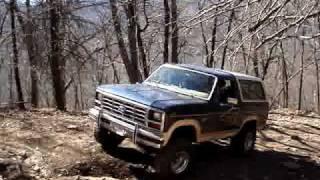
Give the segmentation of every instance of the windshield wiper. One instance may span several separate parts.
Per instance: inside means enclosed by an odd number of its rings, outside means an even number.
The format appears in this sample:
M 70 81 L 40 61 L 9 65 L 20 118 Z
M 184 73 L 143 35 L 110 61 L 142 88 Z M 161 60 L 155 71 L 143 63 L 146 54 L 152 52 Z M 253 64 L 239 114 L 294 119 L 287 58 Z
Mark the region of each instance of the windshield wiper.
M 154 86 L 155 87 L 159 87 L 158 83 L 155 82 L 157 81 L 147 81 L 147 83 L 146 81 L 147 85 Z
M 168 91 L 173 91 L 177 93 L 179 93 L 183 95 L 189 96 L 193 98 L 199 98 L 199 96 L 198 96 L 193 92 L 191 92 L 195 90 L 192 90 L 185 88 L 181 86 L 179 86 L 172 84 L 164 83 L 160 81 L 151 80 L 151 82 L 149 79 L 149 85 L 163 89 L 170 90 Z M 167 87 L 162 87 L 165 86 Z
M 190 91 L 190 90 L 179 85 L 179 86 L 173 84 L 169 84 L 163 83 L 163 85 L 169 86 L 169 87 L 181 89 L 180 91 L 178 90 L 174 91 L 176 92 L 187 96 L 190 96 L 194 98 L 198 97 L 191 92 Z M 183 91 L 187 91 L 188 92 L 183 92 Z

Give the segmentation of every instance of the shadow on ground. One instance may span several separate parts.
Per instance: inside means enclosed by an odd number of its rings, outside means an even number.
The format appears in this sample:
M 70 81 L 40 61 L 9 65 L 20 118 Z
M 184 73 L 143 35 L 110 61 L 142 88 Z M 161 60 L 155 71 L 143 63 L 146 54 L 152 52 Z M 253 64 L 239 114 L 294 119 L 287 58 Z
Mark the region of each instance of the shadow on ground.
M 179 180 L 184 179 L 188 180 L 195 179 L 201 179 L 208 180 L 206 179 L 233 180 L 251 180 L 249 179 L 258 180 L 299 180 L 318 180 L 320 176 L 320 166 L 316 162 L 312 161 L 308 157 L 295 155 L 282 152 L 270 151 L 256 151 L 252 156 L 246 157 L 236 157 L 232 155 L 229 149 L 226 145 L 214 143 L 205 143 L 207 144 L 197 145 L 196 149 L 197 155 L 195 158 L 193 171 L 185 177 L 180 177 Z M 113 156 L 124 160 L 133 164 L 146 164 L 151 162 L 149 157 L 133 149 L 119 148 L 121 149 L 106 152 Z M 148 172 L 145 167 L 132 165 L 130 168 L 131 173 L 138 179 L 157 179 L 156 175 Z

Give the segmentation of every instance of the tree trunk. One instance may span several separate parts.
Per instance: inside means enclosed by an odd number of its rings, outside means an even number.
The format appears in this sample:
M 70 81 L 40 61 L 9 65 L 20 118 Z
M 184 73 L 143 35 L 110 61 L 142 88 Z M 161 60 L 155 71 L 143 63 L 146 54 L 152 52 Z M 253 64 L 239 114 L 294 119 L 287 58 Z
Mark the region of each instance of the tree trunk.
M 139 23 L 138 17 L 137 19 L 136 17 L 137 31 L 137 38 L 139 53 L 140 56 L 143 73 L 143 78 L 146 79 L 149 75 L 149 66 L 146 53 L 144 44 L 143 42 L 142 33 L 148 28 L 149 24 L 148 18 L 146 12 L 146 1 L 144 0 L 143 3 L 143 9 L 146 23 L 144 27 L 142 29 Z
M 252 37 L 249 47 L 250 45 L 249 49 L 248 62 L 250 58 L 251 59 L 253 64 L 253 68 L 254 74 L 256 77 L 260 77 L 259 68 L 257 53 L 257 49 L 255 47 L 257 41 L 257 37 L 255 35 L 253 36 Z M 251 58 L 251 53 L 252 53 L 252 57 Z M 251 52 L 252 50 L 253 52 Z
M 13 84 L 13 72 L 11 66 L 9 69 L 8 79 L 9 87 L 9 108 L 13 108 L 14 101 Z
M 257 50 L 255 49 L 254 49 L 252 61 L 253 61 L 253 65 L 254 73 L 256 77 L 260 77 L 258 60 L 257 54 Z
M 112 57 L 112 49 L 111 49 L 109 44 L 109 40 L 105 37 L 105 52 L 103 52 L 108 54 L 108 57 L 110 64 L 111 62 L 111 66 L 113 73 L 113 83 L 117 83 L 116 84 L 120 82 L 120 79 L 115 65 L 114 64 L 114 59 Z
M 271 65 L 271 60 L 275 59 L 272 57 L 273 51 L 275 48 L 276 46 L 277 48 L 277 43 L 275 43 L 275 45 L 274 43 L 270 49 L 269 47 L 268 54 L 267 58 L 265 62 L 263 60 L 262 63 L 262 75 L 261 79 L 264 80 L 267 75 L 269 69 L 270 63 Z M 284 58 L 284 53 L 283 49 L 281 49 L 282 55 L 283 60 Z M 279 45 L 281 45 L 280 48 L 282 48 L 283 48 L 282 44 Z M 242 47 L 244 48 L 243 45 Z M 244 57 L 245 59 L 245 56 Z
M 169 44 L 170 28 L 169 24 L 170 22 L 170 10 L 168 0 L 164 0 L 164 31 L 164 46 L 163 59 L 163 63 L 168 63 L 169 61 Z
M 315 67 L 316 73 L 315 71 L 316 75 L 315 73 L 316 77 L 316 90 L 317 106 L 317 113 L 320 114 L 320 84 L 319 69 L 319 65 L 316 58 L 314 58 L 315 63 Z
M 302 106 L 302 97 L 303 83 L 304 67 L 303 69 L 304 63 L 304 46 L 305 48 L 304 40 L 301 40 L 301 47 L 302 53 L 301 51 L 300 66 L 301 71 L 300 73 L 300 77 L 299 90 L 298 105 L 298 110 L 301 110 Z M 305 32 L 304 28 L 302 31 L 302 35 L 304 36 Z
M 78 89 L 78 85 L 76 84 L 73 85 L 74 89 L 74 102 L 75 100 L 74 105 L 74 109 L 75 111 L 80 109 L 79 106 L 79 102 Z
M 206 34 L 205 36 L 205 32 L 203 24 L 203 19 L 201 15 L 200 18 L 200 23 L 201 35 L 203 43 L 203 47 L 205 52 L 205 55 L 203 59 L 203 64 L 208 67 L 210 67 L 209 64 L 210 63 L 209 60 L 209 49 Z M 199 0 L 198 5 L 198 9 L 200 12 L 203 8 L 203 6 Z
M 282 78 L 283 94 L 283 108 L 288 108 L 289 95 L 288 88 L 288 82 L 287 65 L 285 59 L 284 52 L 282 44 L 282 42 L 280 42 L 281 57 L 282 67 Z
M 126 69 L 130 83 L 135 83 L 139 81 L 139 70 L 134 66 L 130 60 L 127 52 L 122 34 L 120 19 L 118 16 L 117 0 L 110 0 L 110 4 L 111 8 L 113 23 L 118 42 L 119 52 L 120 50 L 120 55 L 122 59 Z
M 232 10 L 228 19 L 228 23 L 227 32 L 228 35 L 230 31 L 231 31 L 233 19 L 234 19 L 235 14 L 234 10 Z M 226 56 L 226 52 L 228 47 L 228 42 L 227 40 L 223 49 L 222 56 L 221 69 L 224 69 Z
M 21 84 L 20 76 L 19 73 L 19 69 L 18 65 L 19 65 L 18 53 L 17 44 L 16 34 L 15 17 L 15 8 L 16 4 L 15 0 L 10 0 L 10 10 L 11 26 L 11 30 L 12 46 L 13 56 L 14 72 L 14 76 L 16 85 L 16 89 L 18 98 L 18 105 L 19 109 L 24 110 L 25 110 L 23 95 Z
M 176 0 L 171 0 L 171 25 L 172 29 L 171 44 L 171 62 L 173 63 L 177 63 L 179 62 L 178 57 L 178 25 L 177 20 L 178 16 L 177 11 L 177 5 Z
M 80 69 L 79 68 L 77 74 L 78 78 L 78 82 L 80 95 L 79 94 L 80 98 L 80 105 L 82 105 L 78 107 L 81 109 L 84 109 L 85 104 L 83 98 L 83 93 L 84 95 L 83 90 L 81 76 L 80 72 L 81 73 Z
M 202 21 L 202 17 L 200 20 L 200 23 L 201 33 L 202 39 L 204 44 L 205 56 L 204 64 L 208 67 L 210 67 L 209 56 L 209 51 L 207 43 L 207 39 L 205 35 L 204 29 Z
M 136 7 L 136 0 L 129 0 L 127 3 L 127 18 L 129 23 L 128 26 L 128 36 L 129 50 L 130 54 L 131 64 L 136 71 L 137 74 L 136 75 L 138 79 L 137 81 L 141 80 L 141 76 L 139 70 L 138 56 L 137 39 L 137 26 Z
M 26 16 L 26 20 L 25 22 L 22 16 L 18 14 L 17 16 L 23 32 L 24 33 L 24 37 L 23 39 L 27 49 L 28 57 L 30 65 L 30 69 L 31 87 L 31 103 L 33 107 L 37 107 L 38 105 L 39 97 L 38 80 L 36 68 L 37 66 L 36 52 L 36 48 L 34 44 L 35 40 L 34 39 L 34 30 L 33 21 L 30 10 L 30 0 L 26 0 L 25 2 L 27 11 Z M 15 10 L 18 10 L 17 6 Z
M 215 63 L 214 57 L 215 45 L 216 41 L 217 27 L 217 17 L 215 17 L 214 20 L 212 32 L 211 47 L 210 59 L 209 60 L 208 67 L 214 67 Z
M 0 20 L 0 37 L 3 35 L 4 25 L 5 24 L 8 12 L 7 8 L 6 11 L 3 16 Z
M 143 78 L 146 79 L 149 75 L 149 68 L 146 57 L 145 50 L 143 43 L 142 37 L 141 33 L 142 35 L 142 29 L 141 31 L 139 24 L 137 27 L 137 35 L 138 47 L 141 61 L 143 72 Z
M 30 68 L 31 88 L 31 103 L 33 106 L 34 107 L 38 107 L 39 98 L 38 81 L 37 73 L 36 68 L 37 67 L 36 50 L 34 46 L 34 41 L 35 43 L 33 31 L 34 31 L 33 23 L 31 14 L 30 13 L 30 0 L 26 0 L 27 13 L 27 17 L 26 28 L 25 37 L 29 60 L 31 68 Z
M 50 16 L 50 34 L 51 38 L 50 40 L 51 50 L 49 59 L 52 76 L 54 93 L 55 101 L 56 101 L 57 109 L 64 111 L 66 110 L 65 87 L 64 89 L 65 84 L 64 75 L 65 66 L 65 62 L 62 61 L 61 56 L 62 58 L 60 43 L 60 34 L 59 30 L 60 20 L 60 0 L 50 0 L 49 2 L 50 8 L 49 12 Z
M 316 54 L 317 50 L 315 46 L 314 53 L 314 57 L 316 72 L 316 88 L 317 104 L 317 113 L 320 114 L 320 84 L 319 67 L 319 63 L 317 59 Z M 320 32 L 320 17 L 319 15 L 317 19 L 318 23 L 318 32 Z M 320 39 L 318 37 L 318 43 L 320 43 Z

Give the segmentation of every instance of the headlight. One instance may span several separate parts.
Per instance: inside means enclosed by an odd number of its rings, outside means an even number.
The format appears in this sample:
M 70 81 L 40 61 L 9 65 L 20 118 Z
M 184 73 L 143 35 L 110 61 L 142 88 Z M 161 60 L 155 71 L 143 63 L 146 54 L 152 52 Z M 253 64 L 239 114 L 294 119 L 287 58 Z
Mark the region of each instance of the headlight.
M 151 110 L 150 112 L 149 110 L 149 120 L 152 120 L 148 122 L 148 127 L 155 128 L 153 129 L 161 130 L 162 120 L 163 122 L 164 117 L 164 113 L 156 111 Z
M 154 112 L 153 115 L 153 119 L 156 120 L 160 121 L 161 119 L 162 113 L 158 112 Z
M 96 93 L 96 99 L 100 101 L 102 100 L 103 96 L 101 93 L 97 92 Z
M 149 115 L 150 120 L 161 121 L 162 119 L 162 113 L 161 112 L 151 111 L 150 112 L 150 117 Z

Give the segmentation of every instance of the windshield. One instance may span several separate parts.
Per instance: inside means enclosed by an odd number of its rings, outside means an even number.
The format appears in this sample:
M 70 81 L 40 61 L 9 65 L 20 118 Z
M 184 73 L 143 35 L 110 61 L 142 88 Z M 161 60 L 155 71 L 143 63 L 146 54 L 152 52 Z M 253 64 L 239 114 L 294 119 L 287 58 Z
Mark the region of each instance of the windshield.
M 186 95 L 188 95 L 208 99 L 210 95 L 215 81 L 215 77 L 209 75 L 196 72 L 189 70 L 177 68 L 172 67 L 162 66 L 149 77 L 145 82 L 151 85 L 177 92 Z

